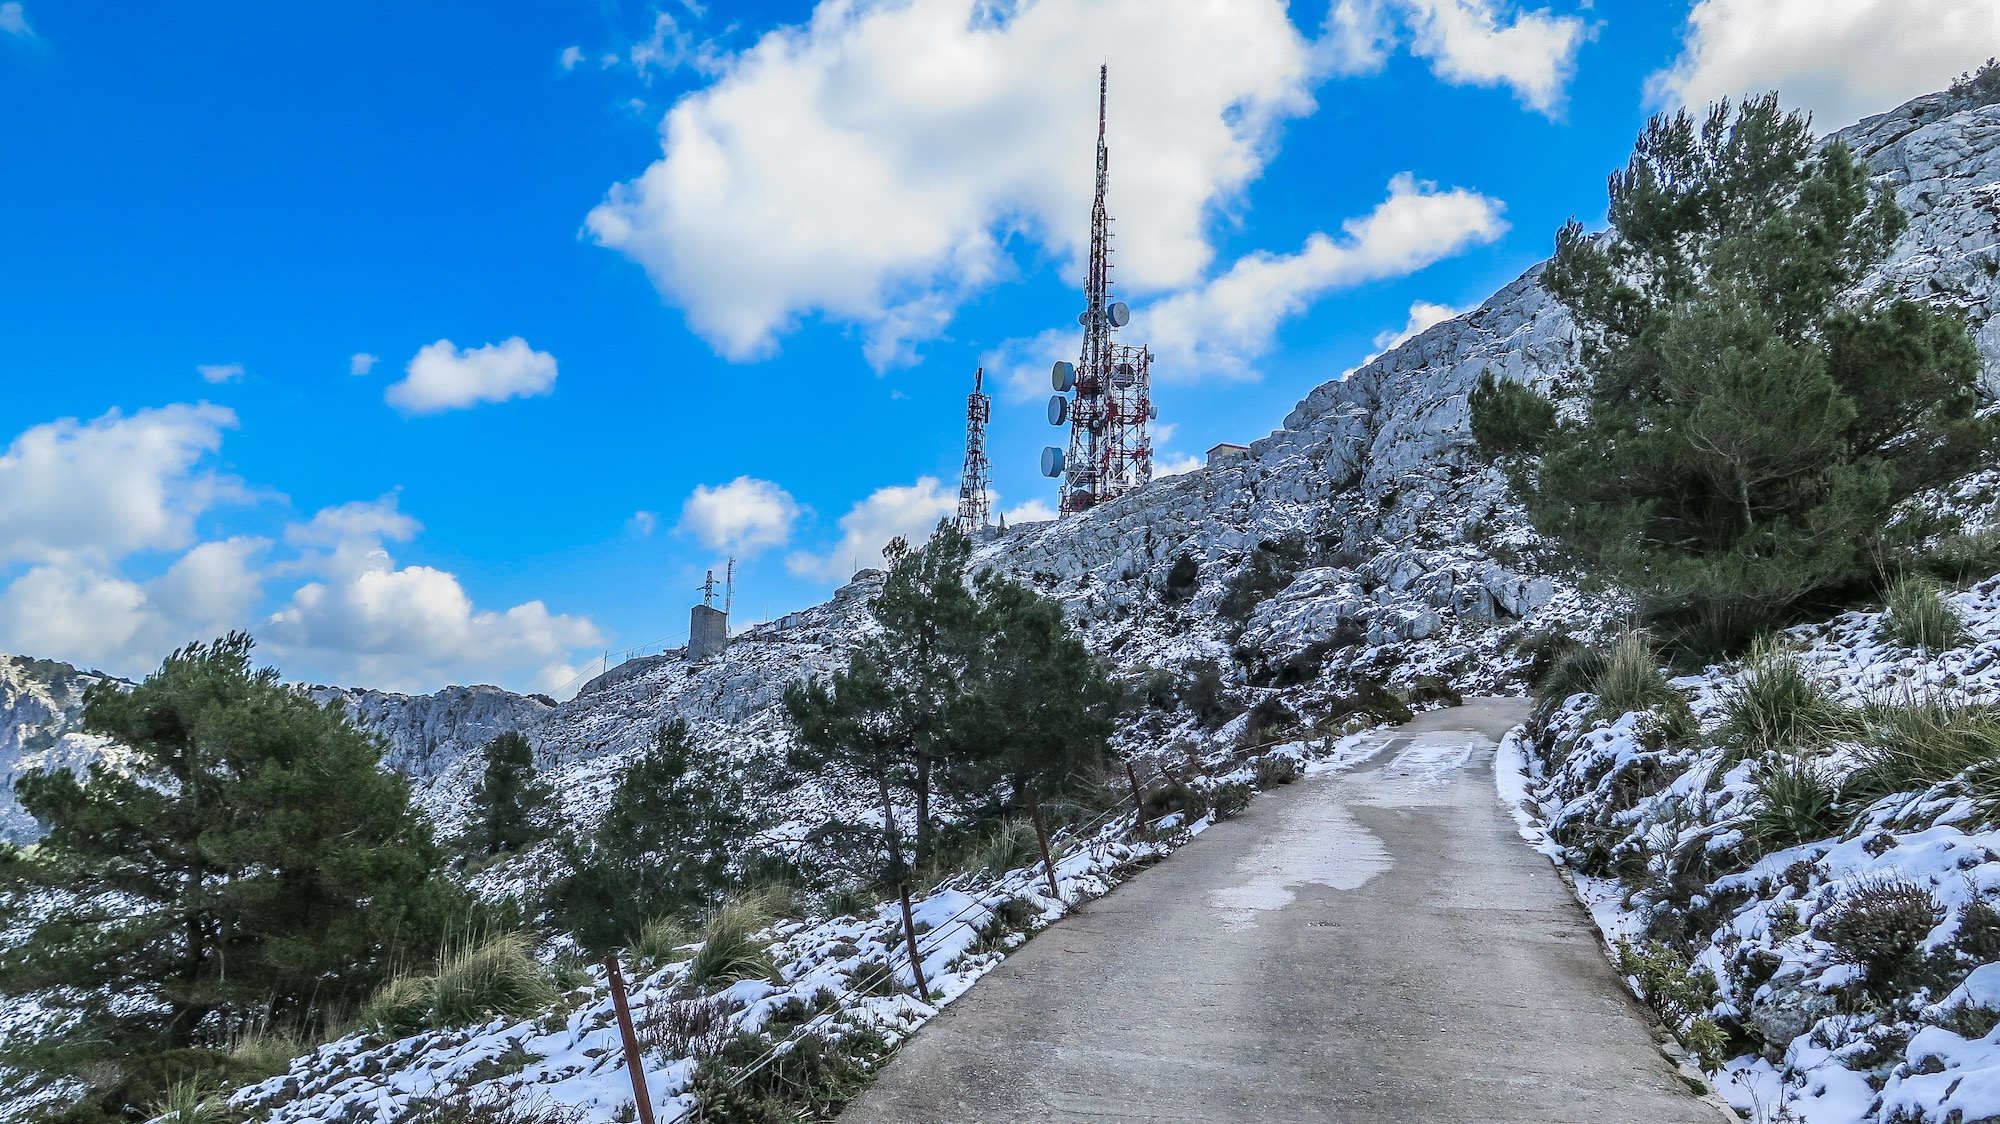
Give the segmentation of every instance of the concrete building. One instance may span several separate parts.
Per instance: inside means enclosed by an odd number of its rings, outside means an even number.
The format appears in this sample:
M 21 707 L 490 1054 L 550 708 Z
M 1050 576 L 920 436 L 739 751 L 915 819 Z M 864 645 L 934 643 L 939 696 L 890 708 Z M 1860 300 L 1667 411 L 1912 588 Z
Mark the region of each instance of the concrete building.
M 699 662 L 721 653 L 728 645 L 728 613 L 707 605 L 697 605 L 692 608 L 687 653 L 688 662 Z
M 1247 454 L 1249 450 L 1247 446 L 1230 443 L 1219 443 L 1207 451 L 1207 465 L 1214 466 L 1241 457 Z

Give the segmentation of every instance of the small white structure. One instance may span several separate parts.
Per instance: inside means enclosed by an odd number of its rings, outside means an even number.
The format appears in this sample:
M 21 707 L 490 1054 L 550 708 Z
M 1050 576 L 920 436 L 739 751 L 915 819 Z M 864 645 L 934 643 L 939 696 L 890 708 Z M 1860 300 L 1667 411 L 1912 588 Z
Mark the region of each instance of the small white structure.
M 1207 465 L 1213 466 L 1242 457 L 1249 452 L 1249 448 L 1243 445 L 1228 443 L 1220 443 L 1209 449 L 1207 453 Z

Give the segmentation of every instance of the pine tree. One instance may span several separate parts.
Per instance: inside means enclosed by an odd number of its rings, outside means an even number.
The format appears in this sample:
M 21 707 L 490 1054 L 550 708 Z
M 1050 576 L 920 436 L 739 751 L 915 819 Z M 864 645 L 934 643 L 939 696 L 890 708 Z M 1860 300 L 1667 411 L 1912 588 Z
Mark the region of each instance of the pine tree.
M 129 749 L 116 766 L 99 761 L 81 779 L 62 769 L 27 773 L 16 783 L 20 801 L 48 830 L 33 852 L 0 864 L 7 923 L 27 931 L 0 949 L 0 994 L 33 997 L 55 1016 L 74 1020 L 62 1034 L 9 1043 L 12 1069 L 82 1082 L 89 1095 L 78 1116 L 134 1117 L 172 1082 L 230 1076 L 229 1041 L 247 1026 L 274 1026 L 311 1034 L 328 1012 L 368 995 L 398 957 L 431 950 L 464 899 L 442 876 L 429 825 L 412 809 L 406 783 L 382 769 L 380 744 L 351 725 L 342 712 L 280 682 L 275 669 L 252 670 L 248 635 L 178 650 L 136 688 L 100 683 L 85 698 L 84 727 Z
M 536 776 L 532 746 L 524 735 L 510 731 L 497 736 L 484 747 L 485 768 L 472 796 L 471 822 L 466 839 L 467 847 L 485 855 L 516 852 L 546 837 L 548 831 L 546 806 L 552 797 L 549 787 Z
M 1887 187 L 1871 186 L 1864 168 L 1842 144 L 1816 145 L 1804 115 L 1786 113 L 1769 97 L 1714 107 L 1700 124 L 1684 112 L 1651 120 L 1625 170 L 1611 178 L 1610 232 L 1593 238 L 1573 221 L 1562 230 L 1542 282 L 1576 321 L 1589 388 L 1580 409 L 1562 413 L 1530 388 L 1484 376 L 1471 401 L 1475 436 L 1507 469 L 1538 530 L 1577 560 L 1636 593 L 1650 621 L 1691 656 L 1731 650 L 1763 630 L 1865 592 L 1882 560 L 1908 555 L 1931 529 L 1906 502 L 1994 458 L 1996 427 L 1976 416 L 1978 355 L 1956 315 L 1916 302 L 1853 292 L 1907 224 Z
M 551 907 L 583 946 L 602 952 L 632 940 L 647 922 L 668 913 L 705 909 L 719 904 L 735 882 L 735 869 L 760 823 L 748 808 L 741 783 L 727 761 L 695 744 L 684 721 L 676 719 L 658 728 L 652 745 L 624 770 L 603 821 L 588 838 L 568 841 L 563 850 L 571 873 L 551 887 Z

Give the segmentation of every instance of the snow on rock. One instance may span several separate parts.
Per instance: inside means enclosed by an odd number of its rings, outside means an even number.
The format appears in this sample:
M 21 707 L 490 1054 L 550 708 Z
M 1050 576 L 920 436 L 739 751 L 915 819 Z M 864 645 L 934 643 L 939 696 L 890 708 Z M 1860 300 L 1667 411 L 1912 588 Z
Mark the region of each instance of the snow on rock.
M 1988 1119 L 2000 1111 L 2000 964 L 1977 963 L 2000 933 L 1967 934 L 2000 907 L 2000 824 L 1984 821 L 1964 793 L 1949 783 L 1880 799 L 1837 833 L 1760 855 L 1746 831 L 1761 802 L 1755 760 L 1736 761 L 1720 744 L 1719 727 L 1738 680 L 1735 668 L 1715 667 L 1679 681 L 1702 731 L 1678 733 L 1655 711 L 1603 717 L 1588 694 L 1565 700 L 1533 739 L 1518 733 L 1510 741 L 1529 751 L 1500 786 L 1531 815 L 1523 831 L 1572 871 L 1580 893 L 1609 941 L 1658 939 L 1686 953 L 1691 978 L 1713 981 L 1703 1011 L 1683 1011 L 1676 1031 L 1691 1037 L 1695 1018 L 1707 1019 L 1758 1050 L 1707 1062 L 1719 1091 L 1756 1120 L 1835 1124 L 1925 1124 Z M 1919 654 L 1883 640 L 1882 614 L 1848 613 L 1829 623 L 1791 630 L 1804 668 L 1850 706 L 1940 697 L 1967 704 L 2000 705 L 2000 577 L 1950 598 L 1967 627 L 1967 640 L 1949 652 Z M 1855 894 L 1886 885 L 1916 887 L 1937 905 L 1938 921 L 1920 943 L 1927 968 L 1886 995 L 1845 958 L 1826 927 Z M 1857 768 L 1858 745 L 1835 746 L 1818 760 L 1831 780 Z

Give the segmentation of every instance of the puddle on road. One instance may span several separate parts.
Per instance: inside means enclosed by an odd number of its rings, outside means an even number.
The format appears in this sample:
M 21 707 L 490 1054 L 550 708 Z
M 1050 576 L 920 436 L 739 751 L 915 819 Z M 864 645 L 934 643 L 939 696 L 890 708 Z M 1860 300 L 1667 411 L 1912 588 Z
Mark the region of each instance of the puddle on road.
M 1380 840 L 1361 826 L 1339 801 L 1342 790 L 1329 785 L 1320 804 L 1288 810 L 1286 821 L 1235 866 L 1242 881 L 1235 885 L 1209 892 L 1209 902 L 1219 910 L 1224 928 L 1237 931 L 1255 926 L 1257 913 L 1284 909 L 1296 899 L 1295 887 L 1312 883 L 1342 890 L 1356 889 L 1392 866 L 1392 860 Z
M 1338 890 L 1356 890 L 1394 865 L 1382 841 L 1362 826 L 1346 808 L 1351 802 L 1381 807 L 1413 807 L 1437 804 L 1445 786 L 1470 763 L 1475 750 L 1488 743 L 1477 734 L 1452 732 L 1397 739 L 1384 748 L 1401 751 L 1378 771 L 1348 773 L 1298 795 L 1310 801 L 1285 808 L 1282 820 L 1254 850 L 1236 862 L 1237 884 L 1209 892 L 1208 902 L 1219 911 L 1224 929 L 1238 931 L 1256 926 L 1258 913 L 1282 910 L 1296 900 L 1296 886 L 1319 885 Z

